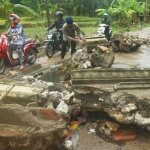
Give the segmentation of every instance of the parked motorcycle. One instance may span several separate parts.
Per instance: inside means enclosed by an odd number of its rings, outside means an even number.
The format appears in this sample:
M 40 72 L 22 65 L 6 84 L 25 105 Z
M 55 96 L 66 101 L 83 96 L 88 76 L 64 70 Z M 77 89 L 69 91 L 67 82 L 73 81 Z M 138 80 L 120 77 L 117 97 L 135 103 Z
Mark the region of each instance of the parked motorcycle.
M 10 49 L 10 37 L 12 37 L 11 35 L 7 35 L 2 33 L 0 36 L 0 74 L 1 74 L 6 70 L 7 64 L 9 64 L 13 66 L 21 64 L 20 63 L 18 55 L 17 54 L 17 58 L 15 54 L 16 51 L 14 49 Z M 30 38 L 25 40 L 25 43 L 23 47 L 23 51 L 22 51 L 24 55 L 24 63 L 32 64 L 36 61 L 37 57 L 38 50 L 37 49 L 35 46 L 35 43 L 34 43 L 32 38 Z
M 46 43 L 46 49 L 45 47 L 46 53 L 46 54 L 49 58 L 53 57 L 53 56 L 57 51 L 61 51 L 62 45 L 62 38 L 60 32 L 57 30 L 51 31 L 53 30 L 49 30 L 47 34 L 47 40 L 44 40 L 44 43 Z M 70 48 L 70 43 L 68 43 L 67 50 L 68 52 Z
M 112 36 L 112 29 L 113 28 L 109 27 L 109 38 L 108 36 L 105 32 L 105 30 L 107 26 L 108 25 L 104 24 L 100 23 L 98 29 L 98 36 L 103 37 L 104 37 L 109 41 Z

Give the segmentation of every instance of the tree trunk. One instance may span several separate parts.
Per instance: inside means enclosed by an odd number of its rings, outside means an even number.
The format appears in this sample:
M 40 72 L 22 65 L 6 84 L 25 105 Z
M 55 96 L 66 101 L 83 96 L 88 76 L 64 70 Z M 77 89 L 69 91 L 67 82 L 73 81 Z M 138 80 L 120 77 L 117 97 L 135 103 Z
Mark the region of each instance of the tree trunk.
M 47 22 L 48 24 L 46 25 L 50 26 L 50 16 L 49 11 L 48 0 L 45 0 L 46 13 L 47 18 Z

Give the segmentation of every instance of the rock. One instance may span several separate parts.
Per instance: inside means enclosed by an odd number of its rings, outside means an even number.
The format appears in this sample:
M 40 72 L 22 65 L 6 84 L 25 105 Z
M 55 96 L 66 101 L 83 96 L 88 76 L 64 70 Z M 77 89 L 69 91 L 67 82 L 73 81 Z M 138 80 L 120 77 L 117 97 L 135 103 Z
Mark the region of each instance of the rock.
M 43 146 L 43 142 L 46 143 L 46 141 L 52 141 L 47 145 L 51 145 L 51 143 L 55 143 L 56 137 L 52 136 L 55 135 L 58 130 L 63 130 L 66 126 L 66 122 L 64 121 L 62 122 L 58 114 L 53 110 L 51 109 L 46 109 L 38 107 L 25 107 L 20 105 L 10 104 L 1 104 L 0 107 L 0 118 L 1 122 L 0 127 L 0 148 L 6 149 L 8 145 L 12 148 L 28 150 L 29 149 L 42 149 L 44 145 Z M 59 140 L 59 137 L 57 137 L 57 140 Z M 13 115 L 13 120 L 12 118 Z
M 135 51 L 136 50 L 141 46 L 142 42 L 139 38 L 139 35 L 130 34 L 120 33 L 118 34 L 114 34 L 112 38 L 112 41 L 111 46 L 114 51 L 117 52 L 117 51 L 130 52 L 133 50 Z
M 90 59 L 93 67 L 99 67 L 106 68 L 110 68 L 113 63 L 115 59 L 115 56 L 113 51 L 112 50 L 105 47 L 97 46 L 97 47 L 96 51 L 92 54 L 91 53 L 91 57 Z
M 110 131 L 117 131 L 119 129 L 120 125 L 119 124 L 114 122 L 106 121 L 106 123 L 105 123 L 107 127 L 108 127 Z

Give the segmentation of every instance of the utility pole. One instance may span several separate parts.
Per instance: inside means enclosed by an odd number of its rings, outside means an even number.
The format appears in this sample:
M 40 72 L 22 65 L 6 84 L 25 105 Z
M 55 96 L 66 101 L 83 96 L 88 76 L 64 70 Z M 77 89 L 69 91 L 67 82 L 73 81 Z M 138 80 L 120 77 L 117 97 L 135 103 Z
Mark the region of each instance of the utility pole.
M 46 13 L 47 21 L 48 28 L 50 25 L 50 16 L 49 11 L 48 0 L 45 0 Z

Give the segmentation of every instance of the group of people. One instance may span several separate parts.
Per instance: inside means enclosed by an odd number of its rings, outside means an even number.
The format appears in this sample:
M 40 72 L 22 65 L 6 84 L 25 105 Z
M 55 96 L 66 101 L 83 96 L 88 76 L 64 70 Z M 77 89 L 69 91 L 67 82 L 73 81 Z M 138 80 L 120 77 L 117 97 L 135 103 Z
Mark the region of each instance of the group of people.
M 55 27 L 60 33 L 60 38 L 63 39 L 62 46 L 61 55 L 61 59 L 65 59 L 64 58 L 66 52 L 66 48 L 69 40 L 71 43 L 71 56 L 76 50 L 76 43 L 80 42 L 80 40 L 84 40 L 82 41 L 86 42 L 86 40 L 83 36 L 80 29 L 79 25 L 73 21 L 73 18 L 71 17 L 70 16 L 65 19 L 63 19 L 63 13 L 62 11 L 58 11 L 57 13 L 56 11 L 57 20 L 53 21 L 55 22 L 47 29 L 49 30 Z M 6 33 L 5 31 L 6 36 L 8 34 L 12 36 L 10 43 L 10 50 L 13 49 L 15 49 L 18 54 L 20 63 L 20 70 L 24 70 L 25 68 L 23 61 L 24 61 L 24 57 L 22 52 L 24 43 L 25 43 L 24 29 L 23 29 L 22 25 L 19 24 L 20 20 L 19 16 L 15 14 L 10 14 L 9 17 L 10 23 L 10 27 Z M 78 34 L 79 38 L 78 40 L 76 37 L 76 33 Z
M 59 12 L 56 12 L 57 19 L 54 22 L 47 30 L 50 30 L 55 27 L 60 33 L 60 37 L 62 40 L 61 59 L 65 59 L 64 58 L 66 52 L 66 48 L 69 40 L 71 43 L 71 56 L 75 51 L 76 53 L 76 44 L 82 40 L 85 42 L 86 42 L 86 40 L 81 32 L 80 28 L 78 24 L 74 22 L 73 18 L 69 16 L 65 19 L 63 17 L 63 12 L 61 11 L 57 11 Z M 25 68 L 23 64 L 23 56 L 24 58 L 22 51 L 25 40 L 24 31 L 22 25 L 19 24 L 20 20 L 19 16 L 15 14 L 10 14 L 9 17 L 10 23 L 11 25 L 6 34 L 11 34 L 12 36 L 12 38 L 10 44 L 10 49 L 13 48 L 15 48 L 18 54 L 20 62 L 20 70 L 26 69 Z M 103 23 L 107 25 L 106 30 L 105 28 L 105 33 L 109 38 L 109 32 L 110 22 L 108 13 L 104 13 L 104 15 L 103 19 L 101 23 Z M 144 17 L 143 18 L 142 12 L 139 16 L 139 22 L 140 20 L 139 29 L 142 30 L 142 26 Z M 79 38 L 80 39 L 76 38 L 76 37 L 76 32 Z
M 86 40 L 83 36 L 81 32 L 80 28 L 78 24 L 74 22 L 73 18 L 71 17 L 70 16 L 65 19 L 63 19 L 63 13 L 62 11 L 58 11 L 57 13 L 56 11 L 57 20 L 55 20 L 53 24 L 47 29 L 48 31 L 55 27 L 59 31 L 61 36 L 59 37 L 63 39 L 62 44 L 61 55 L 61 59 L 64 59 L 65 53 L 66 53 L 67 45 L 70 40 L 71 43 L 71 56 L 75 51 L 76 53 L 76 44 L 82 40 L 85 42 L 86 42 Z M 78 36 L 80 38 L 78 39 L 76 38 L 76 32 Z

